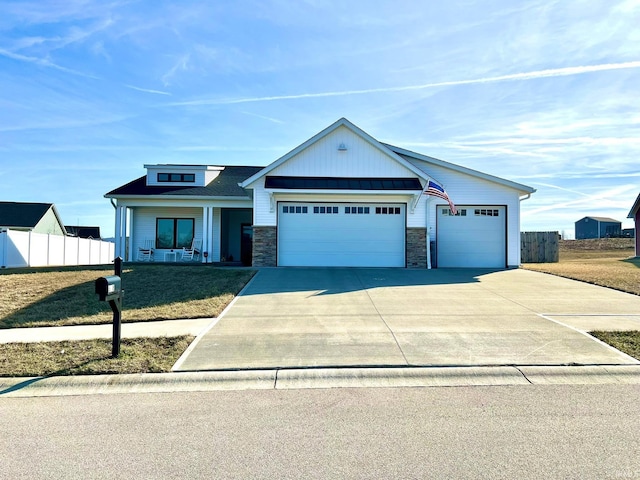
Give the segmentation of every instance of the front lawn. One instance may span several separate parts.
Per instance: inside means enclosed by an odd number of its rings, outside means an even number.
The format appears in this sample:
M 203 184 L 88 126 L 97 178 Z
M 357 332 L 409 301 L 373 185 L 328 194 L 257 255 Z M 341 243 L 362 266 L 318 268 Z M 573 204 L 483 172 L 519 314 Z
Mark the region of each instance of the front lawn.
M 633 239 L 617 239 L 569 240 L 560 242 L 560 258 L 558 263 L 536 263 L 522 264 L 523 268 L 565 277 L 640 295 L 640 258 L 634 258 Z
M 200 265 L 151 265 L 132 264 L 124 266 L 122 280 L 124 292 L 122 322 L 211 317 L 217 317 L 256 272 L 246 269 L 229 269 Z M 0 328 L 111 323 L 112 313 L 107 302 L 99 302 L 93 284 L 98 277 L 113 274 L 113 267 L 67 267 L 63 268 L 23 269 L 0 270 Z
M 64 375 L 116 374 L 141 373 L 157 373 L 170 372 L 172 367 L 195 337 L 189 336 L 174 337 L 123 339 L 121 343 L 120 356 L 116 359 L 111 358 L 112 342 L 107 339 L 56 342 L 0 344 L 0 377 L 30 377 Z

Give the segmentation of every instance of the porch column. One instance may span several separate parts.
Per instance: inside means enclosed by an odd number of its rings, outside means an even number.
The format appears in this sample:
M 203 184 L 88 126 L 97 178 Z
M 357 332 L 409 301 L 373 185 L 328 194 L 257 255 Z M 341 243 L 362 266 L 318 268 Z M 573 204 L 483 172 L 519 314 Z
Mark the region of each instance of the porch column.
M 133 225 L 134 219 L 134 213 L 133 209 L 129 209 L 129 222 L 131 226 L 130 228 L 128 246 L 128 254 L 126 259 L 123 260 L 127 261 L 131 261 L 135 260 L 133 247 L 134 245 L 134 238 L 133 233 L 135 229 Z
M 126 261 L 126 255 L 127 233 L 127 225 L 128 221 L 127 214 L 127 207 L 121 207 L 122 210 L 121 215 L 122 234 L 121 239 L 121 244 L 120 255 L 116 255 L 121 257 Z
M 206 263 L 208 261 L 213 261 L 211 248 L 212 244 L 213 214 L 213 207 L 203 207 L 203 237 L 202 252 L 201 259 L 202 263 Z M 207 252 L 208 256 L 205 260 L 204 253 Z
M 118 206 L 116 208 L 114 238 L 115 236 L 115 257 L 121 256 L 122 238 L 122 207 Z

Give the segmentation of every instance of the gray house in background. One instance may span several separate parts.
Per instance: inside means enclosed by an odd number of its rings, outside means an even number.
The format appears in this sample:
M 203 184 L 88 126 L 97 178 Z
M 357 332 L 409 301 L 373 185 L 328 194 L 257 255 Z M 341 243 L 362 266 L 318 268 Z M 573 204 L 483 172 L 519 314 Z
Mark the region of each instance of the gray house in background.
M 575 223 L 575 239 L 588 239 L 614 237 L 620 237 L 622 232 L 621 229 L 621 222 L 607 217 L 603 217 L 587 216 L 576 222 Z
M 56 209 L 54 204 L 48 203 L 6 202 L 0 202 L 0 229 L 8 229 L 63 236 L 67 234 L 65 227 Z

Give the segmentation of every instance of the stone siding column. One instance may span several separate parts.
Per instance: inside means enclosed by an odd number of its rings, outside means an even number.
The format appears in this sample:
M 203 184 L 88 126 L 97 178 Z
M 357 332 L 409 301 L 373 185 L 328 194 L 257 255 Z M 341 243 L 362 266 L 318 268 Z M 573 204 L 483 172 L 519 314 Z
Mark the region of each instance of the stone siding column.
M 275 267 L 277 264 L 277 226 L 253 226 L 253 254 L 252 265 L 258 267 Z
M 407 268 L 427 268 L 426 245 L 426 228 L 406 228 L 407 260 Z

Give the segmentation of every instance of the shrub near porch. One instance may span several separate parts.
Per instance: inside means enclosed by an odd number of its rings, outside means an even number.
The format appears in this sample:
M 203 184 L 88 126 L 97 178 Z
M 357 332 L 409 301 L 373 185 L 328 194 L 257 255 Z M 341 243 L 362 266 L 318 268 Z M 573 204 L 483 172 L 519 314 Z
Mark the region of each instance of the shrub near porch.
M 123 274 L 123 287 L 125 291 L 122 320 L 126 322 L 190 318 L 217 317 L 256 272 L 248 269 L 222 269 L 199 265 L 126 265 Z M 113 316 L 107 302 L 99 302 L 94 292 L 94 282 L 98 277 L 113 274 L 113 267 L 10 270 L 0 272 L 0 328 L 110 323 Z

